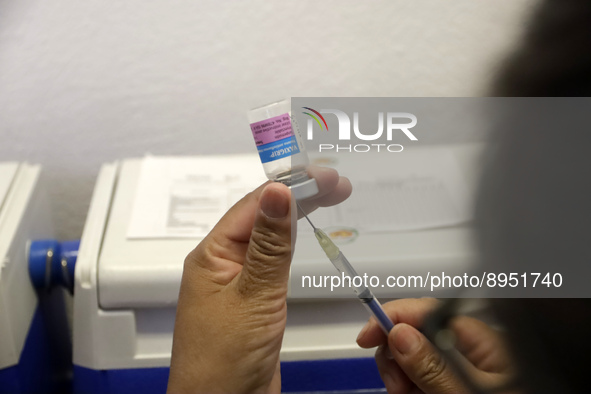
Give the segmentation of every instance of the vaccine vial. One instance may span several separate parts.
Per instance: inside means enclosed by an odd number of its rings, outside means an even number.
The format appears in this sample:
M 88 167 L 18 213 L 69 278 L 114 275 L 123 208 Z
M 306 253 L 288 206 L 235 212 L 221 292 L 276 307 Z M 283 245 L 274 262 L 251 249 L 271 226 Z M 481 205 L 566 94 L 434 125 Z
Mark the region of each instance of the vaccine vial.
M 309 162 L 300 132 L 295 121 L 291 115 L 291 101 L 288 99 L 253 109 L 248 112 L 248 117 L 251 129 L 265 173 L 270 180 L 282 183 L 290 187 L 293 196 L 298 200 L 312 197 L 318 193 L 318 187 L 315 179 L 309 177 L 307 173 Z

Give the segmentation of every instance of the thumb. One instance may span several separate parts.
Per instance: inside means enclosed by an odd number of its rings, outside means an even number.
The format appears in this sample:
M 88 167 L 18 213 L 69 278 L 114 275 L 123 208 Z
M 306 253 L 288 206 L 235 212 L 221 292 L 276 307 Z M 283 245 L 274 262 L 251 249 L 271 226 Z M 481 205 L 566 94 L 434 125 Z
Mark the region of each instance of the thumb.
M 237 283 L 240 294 L 249 297 L 269 291 L 286 291 L 291 259 L 291 227 L 292 223 L 291 216 L 291 192 L 286 186 L 278 183 L 271 183 L 264 188 L 259 199 L 257 211 L 246 254 L 246 259 Z
M 394 359 L 410 380 L 425 393 L 435 393 L 439 394 L 454 393 L 463 393 L 467 392 L 466 388 L 460 383 L 458 379 L 434 346 L 417 330 L 411 326 L 403 323 L 399 323 L 393 328 L 388 337 L 388 344 Z

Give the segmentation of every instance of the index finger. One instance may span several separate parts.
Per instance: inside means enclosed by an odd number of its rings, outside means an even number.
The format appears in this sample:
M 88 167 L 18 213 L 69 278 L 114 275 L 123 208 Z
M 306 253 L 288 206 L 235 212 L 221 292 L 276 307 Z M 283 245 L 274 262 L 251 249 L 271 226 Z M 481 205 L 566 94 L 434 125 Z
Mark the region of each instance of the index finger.
M 320 207 L 326 207 L 336 205 L 347 199 L 352 194 L 352 185 L 348 178 L 340 176 L 338 172 L 332 168 L 327 167 L 309 166 L 308 171 L 309 175 L 317 181 L 319 192 L 314 196 L 310 198 L 299 201 L 298 202 L 307 215 Z M 298 210 L 298 218 L 303 217 Z

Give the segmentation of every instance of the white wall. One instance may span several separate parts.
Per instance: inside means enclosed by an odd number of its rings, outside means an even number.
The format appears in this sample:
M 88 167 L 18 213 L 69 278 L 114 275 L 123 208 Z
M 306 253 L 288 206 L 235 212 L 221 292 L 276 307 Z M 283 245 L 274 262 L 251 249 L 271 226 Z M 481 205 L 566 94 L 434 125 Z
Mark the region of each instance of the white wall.
M 376 1 L 341 0 L 243 1 L 215 0 L 120 1 L 86 0 L 37 1 L 29 0 L 5 0 L 0 3 L 0 161 L 15 159 L 43 164 L 62 238 L 79 238 L 98 169 L 103 162 L 145 154 L 193 154 L 255 152 L 245 113 L 247 109 L 286 96 L 474 96 L 486 94 L 485 87 L 504 54 L 517 40 L 534 0 L 390 0 Z

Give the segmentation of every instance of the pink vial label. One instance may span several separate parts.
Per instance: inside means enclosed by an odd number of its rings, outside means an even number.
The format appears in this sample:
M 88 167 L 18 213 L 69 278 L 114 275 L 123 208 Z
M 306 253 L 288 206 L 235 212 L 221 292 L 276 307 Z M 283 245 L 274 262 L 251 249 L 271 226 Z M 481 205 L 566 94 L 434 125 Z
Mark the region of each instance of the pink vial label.
M 288 113 L 284 114 L 251 124 L 251 129 L 257 146 L 259 146 L 278 141 L 292 136 L 293 134 L 292 126 L 290 117 Z
M 251 124 L 251 128 L 256 144 L 262 164 L 272 161 L 288 157 L 292 155 L 300 152 L 299 148 L 292 129 L 291 119 L 288 113 L 284 114 Z

